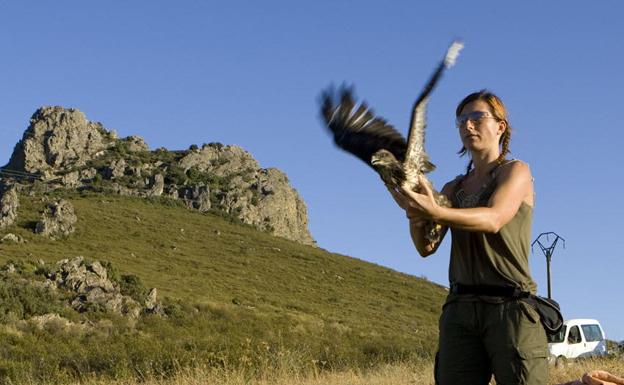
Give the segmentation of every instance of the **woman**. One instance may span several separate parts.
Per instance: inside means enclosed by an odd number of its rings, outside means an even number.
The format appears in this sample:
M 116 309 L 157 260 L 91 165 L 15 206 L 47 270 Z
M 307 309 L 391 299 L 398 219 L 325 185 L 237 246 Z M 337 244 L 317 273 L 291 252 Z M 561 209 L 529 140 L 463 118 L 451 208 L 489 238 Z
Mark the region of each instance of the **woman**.
M 437 205 L 432 193 L 425 182 L 424 194 L 420 194 L 404 189 L 391 192 L 398 204 L 405 209 L 410 225 L 410 232 L 417 250 L 424 257 L 435 252 L 442 240 L 432 244 L 424 238 L 423 224 L 431 220 L 443 225 L 442 235 L 451 227 L 452 241 L 449 271 L 450 289 L 440 320 L 439 352 L 436 358 L 436 384 L 488 384 L 493 373 L 498 384 L 547 384 L 547 344 L 545 332 L 534 309 L 517 299 L 518 293 L 529 292 L 535 294 L 536 286 L 530 275 L 528 261 L 532 213 L 534 201 L 532 177 L 527 163 L 516 160 L 506 160 L 511 134 L 505 107 L 499 97 L 485 90 L 468 95 L 456 108 L 456 121 L 463 147 L 460 154 L 469 153 L 471 158 L 466 174 L 459 176 L 445 185 L 442 191 L 453 204 L 452 208 Z

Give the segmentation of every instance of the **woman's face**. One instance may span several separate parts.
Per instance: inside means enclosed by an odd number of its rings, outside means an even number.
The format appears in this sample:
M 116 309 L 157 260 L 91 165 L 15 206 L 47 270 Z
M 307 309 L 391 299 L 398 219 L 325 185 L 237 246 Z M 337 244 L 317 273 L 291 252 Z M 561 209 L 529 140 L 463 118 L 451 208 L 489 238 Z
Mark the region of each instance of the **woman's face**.
M 465 105 L 458 119 L 465 122 L 458 127 L 462 143 L 467 150 L 472 151 L 481 151 L 498 149 L 499 144 L 499 140 L 505 129 L 506 123 L 498 120 L 494 117 L 488 104 L 484 101 L 480 100 L 476 100 Z

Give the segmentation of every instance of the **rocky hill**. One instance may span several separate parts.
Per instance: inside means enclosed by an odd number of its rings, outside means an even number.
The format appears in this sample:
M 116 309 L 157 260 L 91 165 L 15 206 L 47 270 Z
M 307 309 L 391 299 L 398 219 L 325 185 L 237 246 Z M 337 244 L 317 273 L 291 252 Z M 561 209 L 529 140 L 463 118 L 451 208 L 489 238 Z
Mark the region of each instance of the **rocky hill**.
M 307 228 L 305 206 L 280 170 L 261 168 L 251 155 L 240 148 L 213 143 L 182 151 L 150 150 L 140 137 L 120 138 L 97 123 L 89 122 L 80 111 L 48 106 L 36 112 L 5 169 L 0 174 L 0 384 L 59 384 L 88 383 L 92 379 L 132 381 L 146 383 L 200 368 L 221 373 L 239 373 L 244 379 L 265 378 L 267 373 L 291 373 L 295 378 L 314 377 L 326 370 L 366 370 L 387 364 L 433 360 L 437 338 L 437 318 L 447 290 L 430 282 L 354 258 L 331 253 L 315 246 Z
M 9 162 L 2 170 L 14 176 L 33 174 L 44 183 L 38 183 L 49 190 L 58 188 L 112 192 L 123 195 L 146 197 L 166 197 L 182 201 L 189 207 L 201 211 L 220 212 L 268 233 L 313 246 L 314 241 L 309 232 L 306 205 L 283 172 L 274 168 L 262 168 L 250 153 L 237 146 L 212 143 L 201 146 L 192 145 L 187 151 L 172 151 L 162 148 L 151 151 L 143 139 L 137 136 L 118 138 L 115 132 L 107 130 L 102 124 L 88 121 L 84 114 L 78 110 L 59 107 L 42 107 L 34 113 L 21 141 L 17 143 Z M 8 222 L 12 214 L 4 204 L 2 219 Z M 5 188 L 9 183 L 3 178 Z M 29 180 L 21 178 L 23 183 Z

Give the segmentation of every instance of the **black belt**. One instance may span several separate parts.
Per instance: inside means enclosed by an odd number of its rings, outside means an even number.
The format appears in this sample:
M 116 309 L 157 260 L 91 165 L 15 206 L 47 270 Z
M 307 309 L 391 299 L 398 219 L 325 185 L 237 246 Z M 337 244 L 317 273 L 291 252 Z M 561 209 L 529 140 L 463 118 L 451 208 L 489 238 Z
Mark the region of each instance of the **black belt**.
M 558 302 L 551 299 L 540 297 L 513 287 L 490 285 L 474 285 L 452 284 L 449 290 L 451 294 L 462 295 L 480 295 L 498 297 L 504 297 L 517 299 L 526 303 L 534 308 L 540 316 L 540 320 L 548 335 L 555 335 L 561 330 L 563 323 L 563 319 Z
M 450 293 L 458 295 L 479 295 L 501 297 L 507 297 L 520 298 L 529 296 L 530 292 L 524 292 L 517 288 L 504 286 L 490 285 L 474 285 L 452 284 L 450 288 Z

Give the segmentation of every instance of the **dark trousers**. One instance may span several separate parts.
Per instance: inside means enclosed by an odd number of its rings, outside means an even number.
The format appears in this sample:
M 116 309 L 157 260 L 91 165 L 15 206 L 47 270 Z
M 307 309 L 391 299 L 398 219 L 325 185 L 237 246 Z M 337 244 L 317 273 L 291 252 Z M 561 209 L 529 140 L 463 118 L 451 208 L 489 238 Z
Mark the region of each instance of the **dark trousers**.
M 435 371 L 436 385 L 487 385 L 493 374 L 498 385 L 546 385 L 548 378 L 548 366 L 547 359 L 548 353 L 546 335 L 535 310 L 525 303 L 511 299 L 501 303 L 491 303 L 478 300 L 472 301 L 453 301 L 445 304 L 439 323 L 440 330 L 439 347 Z

